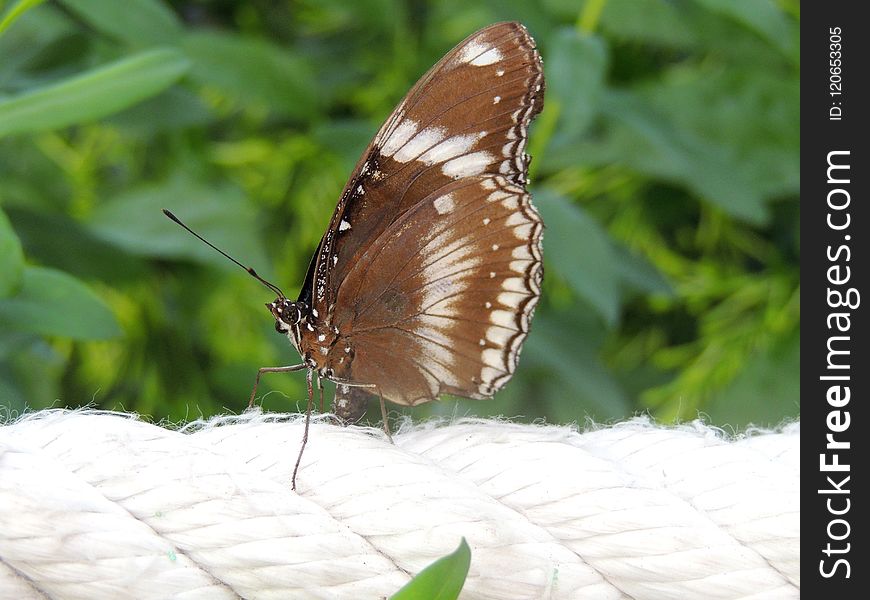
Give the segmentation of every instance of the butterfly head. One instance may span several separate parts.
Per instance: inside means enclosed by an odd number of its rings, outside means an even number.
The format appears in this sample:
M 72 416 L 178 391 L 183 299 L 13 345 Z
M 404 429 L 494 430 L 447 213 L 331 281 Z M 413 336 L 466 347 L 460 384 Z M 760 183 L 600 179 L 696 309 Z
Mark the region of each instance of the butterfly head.
M 293 302 L 280 295 L 276 300 L 266 305 L 276 320 L 275 328 L 280 333 L 289 335 L 296 329 L 303 317 L 302 305 L 298 303 Z

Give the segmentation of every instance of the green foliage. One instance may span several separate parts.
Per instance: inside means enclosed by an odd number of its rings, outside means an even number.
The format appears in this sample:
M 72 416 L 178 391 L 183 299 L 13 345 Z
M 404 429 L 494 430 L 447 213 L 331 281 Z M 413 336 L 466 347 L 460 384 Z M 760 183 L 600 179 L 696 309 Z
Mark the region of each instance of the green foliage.
M 464 584 L 469 569 L 471 558 L 471 550 L 463 537 L 458 548 L 452 553 L 437 560 L 423 570 L 395 594 L 391 596 L 391 600 L 413 600 L 417 599 L 438 600 L 453 600 L 458 598 Z
M 644 409 L 665 420 L 708 414 L 719 425 L 769 424 L 799 413 L 799 6 L 796 2 L 708 0 L 528 0 L 403 3 L 393 0 L 355 2 L 229 3 L 151 0 L 60 0 L 50 3 L 21 0 L 0 6 L 0 410 L 93 404 L 175 419 L 245 408 L 256 367 L 292 363 L 295 355 L 262 306 L 272 295 L 240 270 L 166 220 L 159 210 L 167 206 L 208 238 L 294 295 L 345 181 L 376 128 L 416 79 L 451 46 L 480 26 L 514 18 L 528 25 L 544 57 L 547 82 L 546 108 L 531 128 L 532 192 L 546 223 L 544 292 L 515 378 L 492 402 L 447 399 L 412 409 L 415 417 L 469 413 L 566 421 L 617 419 Z M 285 410 L 304 405 L 304 377 L 272 375 L 262 381 L 267 409 Z

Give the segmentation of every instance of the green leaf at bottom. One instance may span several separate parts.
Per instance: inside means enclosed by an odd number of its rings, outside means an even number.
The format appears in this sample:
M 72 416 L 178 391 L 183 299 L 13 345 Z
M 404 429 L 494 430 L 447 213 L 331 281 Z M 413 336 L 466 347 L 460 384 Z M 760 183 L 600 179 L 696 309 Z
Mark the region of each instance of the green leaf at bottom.
M 450 554 L 439 559 L 427 567 L 391 597 L 391 600 L 411 600 L 424 598 L 428 600 L 454 600 L 458 597 L 467 576 L 471 558 L 470 548 L 463 537 L 457 550 Z

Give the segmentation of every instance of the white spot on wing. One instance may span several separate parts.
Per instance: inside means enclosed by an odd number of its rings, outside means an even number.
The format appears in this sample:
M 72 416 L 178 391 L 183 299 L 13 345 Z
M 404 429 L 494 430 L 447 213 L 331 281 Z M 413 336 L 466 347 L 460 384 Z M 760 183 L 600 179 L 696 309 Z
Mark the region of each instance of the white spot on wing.
M 507 278 L 502 282 L 502 288 L 505 290 L 519 292 L 527 292 L 528 290 L 527 286 L 524 283 L 522 278 L 518 277 L 513 277 Z
M 393 131 L 390 132 L 380 147 L 380 153 L 386 156 L 391 156 L 409 140 L 416 134 L 419 125 L 414 121 L 410 119 L 405 119 L 398 124 Z
M 502 305 L 515 309 L 519 308 L 520 304 L 527 296 L 524 294 L 513 292 L 503 292 L 498 295 L 497 300 Z
M 458 61 L 465 63 L 469 63 L 478 66 L 489 64 L 502 58 L 496 49 L 498 57 L 490 62 L 478 62 L 482 60 L 488 61 L 493 57 L 489 56 L 485 59 L 482 57 L 489 54 L 495 48 L 489 48 L 483 43 L 477 40 L 473 40 L 467 44 L 462 49 Z
M 446 134 L 446 129 L 442 127 L 427 127 L 405 142 L 393 155 L 393 159 L 401 163 L 405 163 L 418 157 L 428 149 L 443 140 Z
M 483 362 L 488 365 L 493 365 L 500 366 L 503 364 L 502 357 L 502 352 L 498 349 L 488 348 L 482 351 L 482 356 Z
M 449 193 L 439 197 L 433 201 L 433 205 L 437 213 L 442 215 L 452 211 L 455 207 L 455 202 L 452 194 Z
M 528 239 L 532 236 L 532 232 L 535 227 L 534 223 L 528 223 L 526 224 L 517 226 L 514 230 L 514 234 L 516 238 L 523 240 Z
M 523 246 L 517 246 L 512 251 L 512 257 L 520 259 L 531 259 L 532 255 L 529 251 L 527 247 Z
M 501 370 L 486 366 L 481 371 L 481 379 L 486 383 L 480 386 L 480 393 L 487 395 L 492 395 L 491 383 L 495 378 L 503 374 Z
M 498 49 L 493 47 L 487 50 L 478 56 L 472 59 L 469 63 L 475 66 L 483 66 L 495 63 L 502 59 L 502 56 Z
M 480 151 L 470 154 L 461 156 L 453 159 L 445 163 L 442 168 L 442 173 L 446 176 L 456 179 L 480 174 L 484 172 L 487 166 L 493 162 L 494 158 L 490 153 L 484 151 Z
M 429 165 L 446 161 L 466 153 L 473 147 L 475 143 L 485 135 L 485 131 L 477 133 L 453 136 L 442 141 L 419 156 L 419 160 Z
M 528 266 L 529 262 L 528 260 L 518 260 L 514 261 L 511 261 L 509 265 L 509 270 L 519 273 L 524 273 L 527 266 Z M 529 253 L 528 259 L 532 258 Z
M 493 104 L 497 104 L 501 101 L 501 97 L 499 96 L 495 96 L 493 99 Z
M 501 347 L 503 347 L 507 345 L 510 339 L 515 333 L 514 331 L 499 327 L 488 327 L 486 334 L 486 339 L 495 344 Z M 501 358 L 500 353 L 496 352 L 498 363 L 495 364 L 500 364 Z
M 350 223 L 342 219 L 339 226 L 339 231 L 343 231 L 351 229 L 351 227 Z
M 508 218 L 505 222 L 505 226 L 514 226 L 522 224 L 527 222 L 527 218 L 518 212 L 513 212 Z
M 502 310 L 495 310 L 490 313 L 490 322 L 496 325 L 512 329 L 516 329 L 515 315 L 510 312 Z

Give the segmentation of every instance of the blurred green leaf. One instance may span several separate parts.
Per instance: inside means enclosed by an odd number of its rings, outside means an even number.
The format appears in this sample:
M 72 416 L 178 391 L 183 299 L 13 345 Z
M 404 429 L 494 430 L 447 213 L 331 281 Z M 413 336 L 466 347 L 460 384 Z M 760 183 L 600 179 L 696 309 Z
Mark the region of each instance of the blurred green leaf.
M 313 75 L 309 66 L 301 56 L 262 39 L 250 38 L 214 31 L 195 31 L 184 37 L 182 46 L 187 54 L 194 62 L 190 77 L 201 84 L 215 87 L 247 103 L 265 106 L 276 114 L 299 118 L 311 118 L 317 109 L 317 98 Z
M 607 0 L 601 16 L 601 27 L 612 34 L 619 40 L 652 44 L 674 48 L 687 48 L 696 45 L 698 38 L 697 32 L 691 25 L 691 3 L 679 5 L 667 0 Z
M 177 175 L 164 182 L 145 185 L 128 191 L 100 205 L 87 223 L 88 228 L 101 239 L 135 254 L 157 258 L 176 258 L 191 259 L 229 269 L 238 269 L 232 263 L 176 225 L 162 213 L 162 208 L 168 208 L 188 225 L 216 245 L 245 264 L 252 265 L 267 274 L 270 263 L 263 250 L 255 224 L 256 212 L 238 189 L 225 184 L 207 185 L 195 181 L 183 175 Z
M 173 83 L 187 70 L 189 63 L 185 57 L 171 49 L 157 49 L 140 53 L 43 88 L 31 91 L 0 101 L 0 136 L 18 133 L 46 130 L 99 119 L 131 105 L 160 91 Z
M 597 113 L 602 90 L 607 62 L 607 50 L 598 37 L 581 33 L 574 28 L 562 28 L 553 35 L 548 50 L 545 71 L 548 83 L 547 96 L 545 101 L 548 110 L 558 109 L 561 117 L 560 128 L 564 128 L 566 135 L 575 135 L 583 132 Z
M 626 290 L 636 293 L 661 294 L 673 297 L 675 291 L 664 275 L 660 272 L 644 258 L 630 252 L 622 246 L 614 245 L 612 249 L 615 254 L 616 276 Z
M 598 151 L 610 160 L 623 162 L 651 176 L 664 178 L 686 185 L 702 197 L 718 205 L 728 214 L 756 223 L 763 223 L 768 217 L 761 190 L 749 179 L 734 156 L 730 155 L 725 147 L 714 144 L 674 127 L 663 114 L 657 112 L 635 95 L 623 92 L 611 92 L 602 104 L 603 110 L 613 121 L 614 129 L 608 145 L 598 145 Z
M 16 291 L 21 284 L 22 276 L 24 267 L 23 254 L 20 242 L 8 219 L 0 207 L 0 298 L 7 297 Z
M 144 262 L 119 248 L 100 239 L 79 223 L 65 215 L 50 214 L 29 208 L 10 206 L 8 210 L 10 218 L 14 223 L 22 244 L 28 256 L 46 266 L 62 270 L 74 276 L 86 279 L 98 278 L 108 282 L 132 281 L 143 276 L 146 272 Z M 72 247 L 76 252 L 69 252 Z
M 99 297 L 82 282 L 60 271 L 37 267 L 28 267 L 24 270 L 22 287 L 15 296 L 0 300 L 0 325 L 16 331 L 36 333 L 82 340 L 111 338 L 121 334 L 120 329 L 111 311 Z
M 170 45 L 177 42 L 185 30 L 172 10 L 159 0 L 125 0 L 121 2 L 114 0 L 60 0 L 63 4 L 99 31 L 111 37 L 134 46 Z
M 471 559 L 471 550 L 463 537 L 457 550 L 450 554 L 437 560 L 418 574 L 395 594 L 391 596 L 391 600 L 415 600 L 424 598 L 428 600 L 453 600 L 458 598 L 466 579 Z
M 713 12 L 732 18 L 748 29 L 757 33 L 779 50 L 787 57 L 795 63 L 799 63 L 799 41 L 797 28 L 793 24 L 785 13 L 772 0 L 693 0 Z
M 532 332 L 526 342 L 523 352 L 523 369 L 532 369 L 544 366 L 548 371 L 547 381 L 551 383 L 554 375 L 565 383 L 556 392 L 562 401 L 550 408 L 548 418 L 555 422 L 575 422 L 590 416 L 599 421 L 607 421 L 626 415 L 630 410 L 630 405 L 624 392 L 598 356 L 603 336 L 603 330 L 590 320 L 589 315 L 580 314 L 583 310 L 581 303 L 563 314 L 539 313 L 535 315 Z
M 773 427 L 780 425 L 785 418 L 795 418 L 800 416 L 800 381 L 799 377 L 783 375 L 798 373 L 800 368 L 800 345 L 799 332 L 768 349 L 760 350 L 747 361 L 747 367 L 705 407 L 703 412 L 715 423 L 751 423 L 758 426 Z
M 155 133 L 180 130 L 203 126 L 216 121 L 216 116 L 200 97 L 190 91 L 179 86 L 173 86 L 159 94 L 134 105 L 108 118 L 106 122 L 125 128 L 132 133 L 142 136 L 152 137 Z
M 590 304 L 607 323 L 612 324 L 617 321 L 620 296 L 616 262 L 611 243 L 605 231 L 579 207 L 573 205 L 563 197 L 547 188 L 536 190 L 534 201 L 541 213 L 546 227 L 544 235 L 545 258 L 548 268 L 562 276 L 580 297 Z
M 0 20 L 0 35 L 17 19 L 28 10 L 44 1 L 45 0 L 18 0 L 6 13 Z
M 743 186 L 738 192 L 752 195 L 775 196 L 799 192 L 799 129 L 791 126 L 800 120 L 799 85 L 799 72 L 791 69 L 758 68 L 754 65 L 749 67 L 708 72 L 704 70 L 681 70 L 669 73 L 654 86 L 648 86 L 640 91 L 642 101 L 666 117 L 670 127 L 683 135 L 696 147 L 700 142 L 713 148 L 723 158 L 719 168 L 732 184 Z M 711 188 L 711 200 L 715 201 L 719 194 L 714 195 Z
M 53 406 L 59 396 L 60 379 L 65 367 L 65 359 L 44 340 L 32 334 L 2 330 L 0 334 L 0 400 L 0 421 L 11 416 L 20 415 L 27 409 L 36 410 Z

